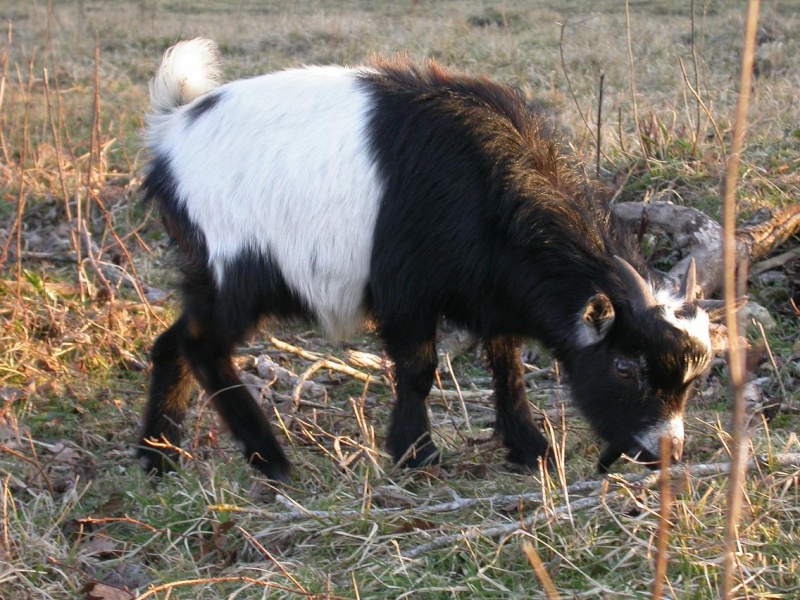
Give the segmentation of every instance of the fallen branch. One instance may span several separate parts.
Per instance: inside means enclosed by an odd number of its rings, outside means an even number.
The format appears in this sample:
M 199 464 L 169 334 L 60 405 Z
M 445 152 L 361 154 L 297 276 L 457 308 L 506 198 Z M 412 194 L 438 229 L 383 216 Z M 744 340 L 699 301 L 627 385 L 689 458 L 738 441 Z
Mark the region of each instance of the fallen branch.
M 474 527 L 453 535 L 441 536 L 430 542 L 413 548 L 404 554 L 405 558 L 413 559 L 430 551 L 465 540 L 472 540 L 479 537 L 490 538 L 499 538 L 508 536 L 519 530 L 530 529 L 542 522 L 557 519 L 578 511 L 596 508 L 614 499 L 621 498 L 629 492 L 630 486 L 634 485 L 638 488 L 651 488 L 659 483 L 661 475 L 660 471 L 655 471 L 649 474 L 632 479 L 624 478 L 614 479 L 613 482 L 621 484 L 620 488 L 605 494 L 578 499 L 549 511 L 541 512 L 521 523 L 517 521 L 510 523 L 488 527 Z M 720 463 L 695 465 L 687 467 L 680 465 L 669 469 L 671 479 L 683 475 L 695 477 L 704 477 L 730 473 L 731 463 Z M 759 459 L 753 458 L 748 461 L 748 471 L 760 466 L 800 467 L 800 453 L 788 453 Z M 603 481 L 590 483 L 602 485 Z
M 800 248 L 793 248 L 793 249 L 753 265 L 749 270 L 749 277 L 753 277 L 765 272 L 782 266 L 792 260 L 800 258 Z
M 365 382 L 388 384 L 384 377 L 378 376 L 373 376 L 353 368 L 333 358 L 324 357 L 319 354 L 310 352 L 282 341 L 274 337 L 270 337 L 269 340 L 271 344 L 279 350 L 299 356 L 304 359 L 316 363 L 322 361 L 318 368 L 324 368 L 350 376 L 360 381 Z
M 634 230 L 638 230 L 644 220 L 646 230 L 671 236 L 684 254 L 684 258 L 675 265 L 668 275 L 678 283 L 685 272 L 689 262 L 693 257 L 697 266 L 697 284 L 702 290 L 705 297 L 709 297 L 721 287 L 723 278 L 722 255 L 722 229 L 721 225 L 697 209 L 654 200 L 648 203 L 636 202 L 613 204 L 614 214 Z M 771 218 L 761 223 L 741 227 L 736 230 L 736 249 L 738 257 L 753 262 L 763 259 L 800 230 L 800 204 L 775 212 Z
M 363 382 L 368 382 L 372 385 L 377 385 L 389 388 L 390 383 L 387 377 L 380 375 L 371 375 L 358 370 L 332 357 L 326 357 L 317 353 L 310 352 L 282 341 L 272 336 L 269 341 L 276 348 L 282 351 L 293 354 L 313 363 L 310 374 L 321 369 L 326 369 L 347 375 Z M 434 389 L 430 391 L 432 397 L 438 396 L 450 399 L 471 398 L 485 398 L 492 394 L 490 390 L 462 390 L 459 394 L 457 390 Z M 294 395 L 293 398 L 296 402 L 299 396 Z M 304 380 L 308 379 L 307 375 Z
M 307 509 L 295 500 L 281 493 L 276 495 L 275 502 L 286 508 L 289 512 L 272 512 L 267 510 L 246 508 L 228 504 L 208 506 L 209 510 L 222 513 L 242 513 L 258 515 L 272 523 L 286 523 L 301 520 L 319 521 L 326 524 L 341 523 L 342 519 L 374 519 L 378 517 L 411 515 L 415 518 L 437 514 L 461 511 L 479 506 L 502 507 L 544 504 L 545 496 L 541 491 L 524 494 L 512 494 L 473 498 L 456 498 L 448 502 L 397 507 L 323 511 Z M 523 523 L 527 530 L 541 521 L 578 511 L 597 507 L 608 500 L 623 496 L 633 488 L 640 489 L 655 487 L 661 481 L 661 470 L 641 474 L 612 475 L 603 479 L 578 482 L 567 487 L 565 495 L 567 499 L 577 496 L 581 497 L 546 513 L 539 514 Z M 509 523 L 486 528 L 473 528 L 466 532 L 439 538 L 431 542 L 412 549 L 404 555 L 408 558 L 414 558 L 427 551 L 465 539 L 473 539 L 477 537 L 498 537 L 507 535 L 521 528 L 520 522 Z M 671 480 L 683 475 L 698 478 L 727 474 L 730 469 L 730 462 L 720 463 L 707 463 L 689 466 L 679 465 L 671 467 L 668 471 Z M 800 467 L 800 453 L 788 453 L 751 459 L 748 466 L 751 471 L 757 466 L 776 467 Z M 609 484 L 618 486 L 618 490 L 602 493 Z

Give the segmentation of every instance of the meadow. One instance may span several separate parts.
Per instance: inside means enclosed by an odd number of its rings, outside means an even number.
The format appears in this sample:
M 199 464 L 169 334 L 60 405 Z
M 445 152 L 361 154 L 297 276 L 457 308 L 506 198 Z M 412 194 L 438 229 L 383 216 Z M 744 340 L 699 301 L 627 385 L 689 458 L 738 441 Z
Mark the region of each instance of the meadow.
M 595 472 L 601 445 L 569 402 L 569 389 L 548 352 L 532 345 L 527 353 L 529 397 L 558 453 L 554 473 L 516 473 L 504 460 L 505 452 L 494 436 L 490 378 L 480 351 L 465 340 L 447 347 L 430 401 L 436 444 L 445 451 L 443 466 L 412 472 L 394 468 L 382 445 L 391 404 L 391 381 L 378 339 L 372 334 L 333 344 L 309 323 L 269 324 L 237 356 L 244 380 L 268 409 L 295 469 L 291 485 L 277 490 L 245 464 L 202 393 L 192 404 L 179 471 L 156 481 L 144 475 L 133 454 L 146 393 L 149 346 L 179 310 L 174 267 L 158 217 L 140 202 L 139 185 L 145 160 L 140 134 L 148 104 L 148 83 L 165 49 L 179 40 L 203 35 L 219 42 L 226 80 L 304 64 L 361 64 L 377 54 L 403 53 L 513 85 L 550 113 L 590 175 L 603 181 L 614 201 L 670 200 L 720 219 L 722 183 L 734 125 L 746 5 L 722 0 L 474 1 L 81 0 L 70 2 L 3 0 L 0 17 L 6 28 L 0 52 L 0 599 L 262 598 L 709 598 L 721 595 L 727 529 L 732 397 L 728 364 L 721 358 L 698 387 L 687 411 L 685 465 L 662 477 L 634 464 L 618 464 L 607 478 Z M 744 323 L 749 342 L 748 469 L 736 535 L 731 598 L 798 598 L 800 592 L 800 264 L 797 235 L 774 254 L 784 258 L 749 281 L 748 295 L 769 313 L 756 324 Z M 798 203 L 800 191 L 800 0 L 776 0 L 762 5 L 737 194 L 739 225 Z M 641 242 L 652 266 L 666 270 L 681 257 L 675 241 L 645 232 Z

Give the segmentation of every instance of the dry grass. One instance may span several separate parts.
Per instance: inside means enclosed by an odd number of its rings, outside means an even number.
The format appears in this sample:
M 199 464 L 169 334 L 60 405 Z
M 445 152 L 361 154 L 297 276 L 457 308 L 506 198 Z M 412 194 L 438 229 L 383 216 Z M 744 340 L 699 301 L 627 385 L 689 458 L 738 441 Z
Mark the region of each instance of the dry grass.
M 728 479 L 715 465 L 730 461 L 728 370 L 719 364 L 700 389 L 687 418 L 687 471 L 673 471 L 665 524 L 658 484 L 632 464 L 603 482 L 593 472 L 599 449 L 585 424 L 574 414 L 548 357 L 538 357 L 530 394 L 564 457 L 552 479 L 509 472 L 492 432 L 487 373 L 475 351 L 458 357 L 430 400 L 437 441 L 446 451 L 447 465 L 425 474 L 394 471 L 381 446 L 391 398 L 379 365 L 348 364 L 372 377 L 368 384 L 311 357 L 259 341 L 243 350 L 239 363 L 282 425 L 284 443 L 298 469 L 292 488 L 277 494 L 245 466 L 201 397 L 188 421 L 187 455 L 180 472 L 157 483 L 144 478 L 130 452 L 144 396 L 148 347 L 175 310 L 161 227 L 136 201 L 140 155 L 138 133 L 146 106 L 146 85 L 163 49 L 178 39 L 204 34 L 221 42 L 229 78 L 310 62 L 360 63 L 372 54 L 401 51 L 518 85 L 559 114 L 559 122 L 593 171 L 599 79 L 604 72 L 601 177 L 624 199 L 664 196 L 720 216 L 720 181 L 731 133 L 745 12 L 720 2 L 697 3 L 693 47 L 690 4 L 680 0 L 631 2 L 630 31 L 640 135 L 633 117 L 624 3 L 559 0 L 541 8 L 530 2 L 288 2 L 87 1 L 54 6 L 11 0 L 0 12 L 11 25 L 0 50 L 0 588 L 2 598 L 209 598 L 230 597 L 411 598 L 652 597 L 660 556 L 667 556 L 661 597 L 702 598 L 719 595 L 725 542 Z M 753 282 L 751 292 L 778 320 L 766 338 L 771 357 L 756 336 L 748 365 L 767 404 L 785 395 L 783 409 L 768 423 L 753 416 L 750 453 L 761 458 L 750 467 L 736 543 L 732 598 L 800 597 L 800 481 L 798 320 L 788 300 L 800 288 L 797 260 Z M 800 2 L 793 0 L 764 5 L 739 190 L 741 221 L 761 209 L 796 203 L 800 186 L 800 106 L 797 102 Z M 377 341 L 369 335 L 346 346 L 328 344 L 313 331 L 296 328 L 269 331 L 309 352 L 345 363 L 350 347 L 377 353 Z M 269 387 L 257 367 L 268 359 L 292 372 Z M 653 262 L 665 264 L 673 255 L 653 244 Z

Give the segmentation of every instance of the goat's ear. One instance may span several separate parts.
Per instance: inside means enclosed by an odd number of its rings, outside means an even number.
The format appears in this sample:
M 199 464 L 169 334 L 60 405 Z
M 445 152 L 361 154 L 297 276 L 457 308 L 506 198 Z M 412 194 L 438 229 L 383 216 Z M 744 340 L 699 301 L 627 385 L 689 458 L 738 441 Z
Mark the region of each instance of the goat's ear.
M 603 339 L 607 334 L 615 318 L 615 312 L 612 304 L 609 298 L 603 294 L 596 294 L 589 299 L 583 309 L 579 323 L 580 335 L 582 342 L 586 345 L 596 343 Z

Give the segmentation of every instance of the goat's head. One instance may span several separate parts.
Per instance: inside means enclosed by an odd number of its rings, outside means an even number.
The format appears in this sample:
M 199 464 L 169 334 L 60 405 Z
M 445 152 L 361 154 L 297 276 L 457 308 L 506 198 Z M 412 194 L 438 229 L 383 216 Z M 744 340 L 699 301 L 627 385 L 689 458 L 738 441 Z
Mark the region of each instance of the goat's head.
M 606 471 L 622 454 L 655 467 L 659 461 L 661 436 L 667 435 L 671 442 L 671 457 L 675 462 L 681 458 L 684 438 L 683 415 L 694 381 L 708 369 L 716 349 L 711 339 L 709 314 L 698 305 L 694 295 L 696 276 L 694 262 L 690 264 L 678 295 L 661 291 L 654 293 L 650 285 L 623 259 L 614 257 L 616 270 L 627 296 L 627 302 L 613 301 L 603 293 L 589 299 L 579 317 L 577 327 L 578 346 L 564 361 L 570 379 L 574 398 L 595 429 L 609 444 L 600 457 L 599 470 Z

